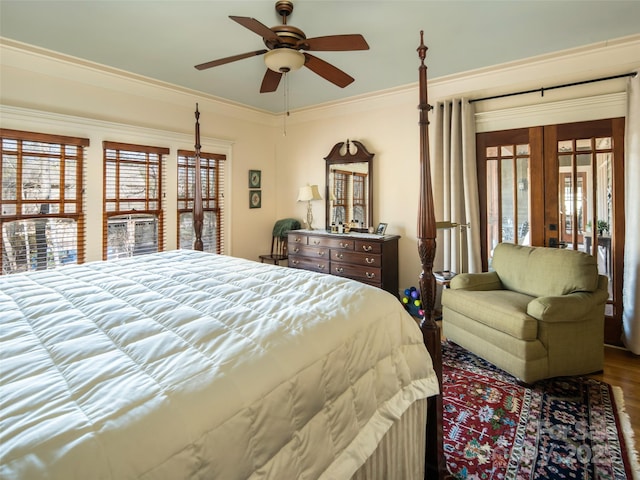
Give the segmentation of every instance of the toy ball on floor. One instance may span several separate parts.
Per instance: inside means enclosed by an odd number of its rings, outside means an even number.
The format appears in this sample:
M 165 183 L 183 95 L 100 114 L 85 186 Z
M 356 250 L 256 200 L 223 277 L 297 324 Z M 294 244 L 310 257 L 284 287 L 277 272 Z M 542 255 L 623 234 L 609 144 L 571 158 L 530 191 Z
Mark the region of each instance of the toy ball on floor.
M 420 307 L 422 307 L 422 303 L 420 299 L 420 291 L 415 287 L 413 286 L 404 290 L 404 295 L 401 300 L 406 310 L 413 316 L 424 316 L 424 310 Z

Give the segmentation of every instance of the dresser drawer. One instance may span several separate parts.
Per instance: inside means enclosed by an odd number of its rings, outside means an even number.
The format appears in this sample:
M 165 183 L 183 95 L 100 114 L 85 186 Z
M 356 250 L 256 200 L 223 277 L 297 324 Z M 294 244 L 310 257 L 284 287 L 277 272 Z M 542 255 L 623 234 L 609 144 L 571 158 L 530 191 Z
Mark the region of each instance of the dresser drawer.
M 328 247 L 317 247 L 313 246 L 305 245 L 294 244 L 289 247 L 289 255 L 303 256 L 312 258 L 313 259 L 320 258 L 324 258 L 328 260 L 330 256 L 330 251 Z
M 301 245 L 305 245 L 309 242 L 307 242 L 308 236 L 304 235 L 301 235 L 293 233 L 289 233 L 288 238 L 288 245 L 290 250 L 293 245 L 299 244 Z
M 324 273 L 330 273 L 330 262 L 329 258 L 321 258 L 315 259 L 307 257 L 294 255 L 289 255 L 288 262 L 289 267 L 296 268 L 313 271 Z
M 340 238 L 335 238 L 319 236 L 310 236 L 308 239 L 308 244 L 315 246 L 325 246 L 334 249 L 349 250 L 353 251 L 355 243 L 354 239 L 346 238 L 348 237 Z
M 383 244 L 379 242 L 373 242 L 362 240 L 355 240 L 355 249 L 353 249 L 357 252 L 374 253 L 381 253 L 382 251 Z
M 382 272 L 380 268 L 371 268 L 343 263 L 331 262 L 331 273 L 338 276 L 346 277 L 362 281 L 376 285 L 379 285 L 382 281 Z
M 351 264 L 375 267 L 382 267 L 382 254 L 372 254 L 344 251 L 337 249 L 331 249 L 331 260 L 337 262 L 342 262 Z

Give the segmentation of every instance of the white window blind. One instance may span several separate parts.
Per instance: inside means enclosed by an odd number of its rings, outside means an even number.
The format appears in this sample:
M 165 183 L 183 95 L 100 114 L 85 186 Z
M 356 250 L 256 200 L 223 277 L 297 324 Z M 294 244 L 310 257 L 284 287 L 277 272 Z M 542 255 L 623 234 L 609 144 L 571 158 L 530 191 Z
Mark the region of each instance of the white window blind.
M 224 253 L 224 169 L 226 157 L 223 155 L 200 152 L 202 194 L 204 219 L 202 238 L 204 251 L 215 253 Z M 178 234 L 178 244 L 181 249 L 192 249 L 195 238 L 193 223 L 193 213 L 195 170 L 195 151 L 178 150 L 178 176 L 177 180 L 178 192 L 178 217 L 179 221 Z
M 163 251 L 164 228 L 162 210 L 162 188 L 163 180 L 162 157 L 169 153 L 169 149 L 158 147 L 107 142 L 103 142 L 104 158 L 104 187 L 103 258 L 107 260 Z
M 84 159 L 84 148 L 90 144 L 88 139 L 0 129 L 2 161 L 0 172 L 1 185 L 0 196 L 0 224 L 2 236 L 2 248 L 0 252 L 3 274 L 52 268 L 69 263 L 82 263 L 84 259 L 84 228 L 82 175 Z

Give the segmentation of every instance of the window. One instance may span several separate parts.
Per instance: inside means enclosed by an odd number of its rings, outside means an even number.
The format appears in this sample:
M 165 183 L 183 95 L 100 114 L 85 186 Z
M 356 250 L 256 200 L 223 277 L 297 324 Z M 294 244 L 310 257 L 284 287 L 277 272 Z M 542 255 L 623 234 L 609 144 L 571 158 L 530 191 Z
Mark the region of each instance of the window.
M 331 206 L 333 214 L 332 223 L 348 223 L 355 221 L 363 225 L 367 225 L 370 220 L 367 217 L 367 208 L 368 200 L 367 196 L 368 182 L 368 174 L 356 171 L 350 171 L 335 169 L 331 169 L 333 187 L 332 202 Z M 355 169 L 357 164 L 351 164 Z
M 332 223 L 338 224 L 347 222 L 347 202 L 348 172 L 345 172 L 337 170 L 332 170 L 334 178 L 333 181 L 334 188 L 333 197 L 333 216 Z
M 1 187 L 0 194 L 0 225 L 2 232 L 2 248 L 0 252 L 3 274 L 54 268 L 65 263 L 82 263 L 84 259 L 84 228 L 82 175 L 85 147 L 89 145 L 88 139 L 0 129 L 2 160 L 0 172 Z
M 223 220 L 224 200 L 224 173 L 225 155 L 200 153 L 202 195 L 204 216 L 202 238 L 204 251 L 214 253 L 224 253 L 224 224 Z M 193 223 L 193 213 L 195 169 L 195 151 L 178 150 L 178 244 L 181 249 L 192 249 L 195 238 Z
M 366 175 L 359 173 L 353 173 L 353 216 L 352 220 L 356 221 L 360 224 L 364 225 L 366 222 L 366 212 L 365 185 Z
M 529 230 L 530 221 L 529 172 L 529 144 L 503 144 L 495 146 L 486 147 L 485 158 L 486 163 L 487 217 L 487 243 L 492 250 L 498 243 L 503 242 L 525 245 L 531 245 Z
M 110 142 L 103 142 L 104 158 L 104 208 L 103 231 L 103 258 L 107 260 L 163 251 L 163 239 L 164 235 L 162 209 L 162 155 L 168 154 L 169 150 L 165 148 L 125 144 Z

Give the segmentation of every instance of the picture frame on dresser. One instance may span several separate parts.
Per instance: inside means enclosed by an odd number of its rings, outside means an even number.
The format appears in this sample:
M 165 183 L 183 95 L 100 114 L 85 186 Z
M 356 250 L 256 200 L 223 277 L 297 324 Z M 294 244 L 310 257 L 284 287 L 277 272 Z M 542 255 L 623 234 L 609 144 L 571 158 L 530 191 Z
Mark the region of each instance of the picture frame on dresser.
M 375 233 L 378 235 L 384 235 L 388 224 L 386 223 L 379 223 L 376 229 Z

